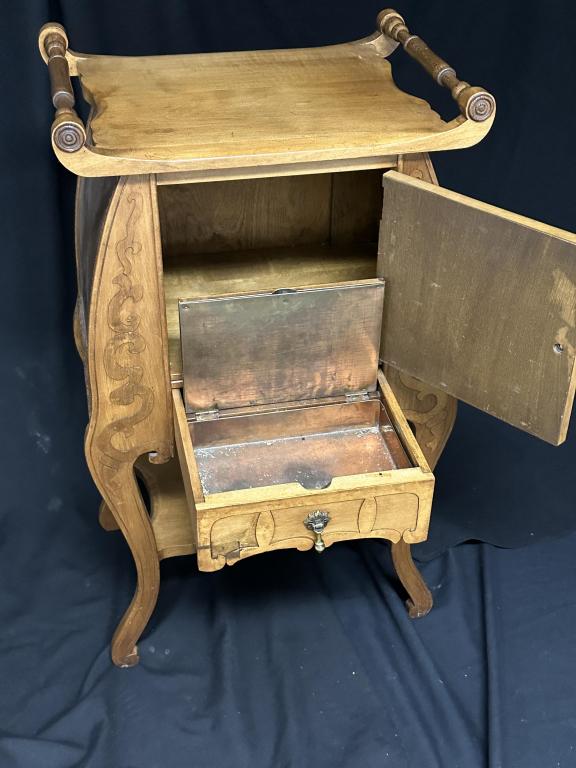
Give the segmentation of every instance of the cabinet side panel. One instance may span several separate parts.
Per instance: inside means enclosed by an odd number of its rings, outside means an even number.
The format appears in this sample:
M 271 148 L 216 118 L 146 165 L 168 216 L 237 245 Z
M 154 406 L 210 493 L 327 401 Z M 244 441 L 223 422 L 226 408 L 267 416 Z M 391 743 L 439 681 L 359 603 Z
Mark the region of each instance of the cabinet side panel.
M 76 248 L 76 264 L 77 268 L 79 301 L 83 309 L 87 327 L 90 295 L 92 290 L 94 271 L 98 250 L 107 213 L 114 191 L 118 182 L 117 177 L 90 178 L 81 178 L 77 180 L 76 197 L 75 228 Z
M 105 485 L 124 463 L 132 465 L 139 455 L 149 452 L 159 454 L 159 458 L 168 459 L 173 450 L 172 411 L 167 356 L 167 340 L 162 281 L 162 271 L 154 179 L 145 175 L 120 179 L 109 207 L 97 255 L 91 299 L 87 357 L 91 405 L 91 419 L 86 438 L 87 454 L 96 483 Z

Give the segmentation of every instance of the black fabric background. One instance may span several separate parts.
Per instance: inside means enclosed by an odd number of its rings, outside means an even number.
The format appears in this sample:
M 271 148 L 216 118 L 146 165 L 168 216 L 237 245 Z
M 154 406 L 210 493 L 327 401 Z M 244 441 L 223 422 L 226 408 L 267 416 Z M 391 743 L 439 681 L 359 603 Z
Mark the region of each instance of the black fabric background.
M 134 588 L 130 554 L 118 534 L 105 534 L 97 525 L 98 498 L 84 464 L 82 441 L 87 418 L 82 371 L 72 343 L 71 322 L 75 291 L 73 248 L 73 179 L 53 158 L 48 135 L 52 117 L 46 69 L 37 51 L 37 31 L 46 20 L 62 21 L 75 49 L 93 53 L 148 54 L 319 45 L 355 39 L 372 32 L 378 3 L 172 0 L 90 1 L 2 0 L 0 70 L 3 109 L 0 114 L 1 212 L 0 389 L 3 443 L 0 549 L 0 768 L 109 768 L 394 766 L 443 767 L 576 766 L 574 548 L 575 543 L 574 427 L 565 445 L 554 449 L 464 405 L 437 471 L 437 488 L 430 539 L 415 549 L 436 599 L 436 610 L 421 622 L 409 622 L 397 594 L 384 543 L 340 544 L 321 558 L 289 551 L 251 560 L 216 574 L 199 574 L 193 557 L 163 564 L 160 604 L 140 645 L 142 661 L 136 670 L 114 670 L 108 658 L 108 642 Z M 465 78 L 492 90 L 499 109 L 492 132 L 478 147 L 433 156 L 442 185 L 563 228 L 575 230 L 575 15 L 572 2 L 404 1 L 399 8 L 411 26 Z M 451 100 L 400 50 L 392 56 L 398 85 L 428 99 L 447 116 L 455 113 Z M 468 539 L 521 549 L 505 550 L 480 543 L 447 548 Z

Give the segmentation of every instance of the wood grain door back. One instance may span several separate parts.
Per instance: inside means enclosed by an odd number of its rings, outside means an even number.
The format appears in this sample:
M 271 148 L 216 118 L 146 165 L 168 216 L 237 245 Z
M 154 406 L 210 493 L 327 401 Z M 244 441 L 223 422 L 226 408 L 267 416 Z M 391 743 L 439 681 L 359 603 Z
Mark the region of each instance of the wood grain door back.
M 559 444 L 565 439 L 574 396 L 576 341 L 576 236 L 393 171 L 385 174 L 383 213 L 379 243 L 378 275 L 387 281 L 380 357 L 388 364 L 550 443 Z

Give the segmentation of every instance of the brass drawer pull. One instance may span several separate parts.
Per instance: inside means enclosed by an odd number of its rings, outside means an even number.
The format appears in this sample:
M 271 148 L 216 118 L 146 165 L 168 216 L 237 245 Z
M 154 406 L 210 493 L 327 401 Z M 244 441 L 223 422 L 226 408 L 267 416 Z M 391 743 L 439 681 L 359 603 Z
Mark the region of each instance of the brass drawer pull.
M 322 533 L 327 525 L 330 521 L 330 517 L 327 512 L 320 510 L 316 510 L 307 516 L 304 521 L 304 525 L 316 535 L 314 546 L 316 551 L 320 553 L 325 550 L 325 544 L 322 537 Z

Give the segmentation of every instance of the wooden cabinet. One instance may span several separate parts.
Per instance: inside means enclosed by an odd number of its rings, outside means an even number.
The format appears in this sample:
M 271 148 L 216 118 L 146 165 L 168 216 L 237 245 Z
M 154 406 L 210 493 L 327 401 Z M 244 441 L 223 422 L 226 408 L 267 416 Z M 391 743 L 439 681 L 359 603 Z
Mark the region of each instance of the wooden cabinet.
M 394 11 L 383 11 L 375 34 L 361 41 L 315 49 L 159 57 L 109 57 L 74 53 L 61 26 L 49 23 L 40 32 L 40 50 L 49 68 L 55 115 L 51 138 L 57 158 L 79 177 L 76 207 L 78 295 L 73 331 L 85 366 L 90 415 L 85 444 L 88 465 L 103 498 L 100 519 L 106 529 L 120 528 L 129 543 L 137 569 L 137 591 L 112 640 L 112 660 L 121 667 L 137 663 L 137 642 L 157 601 L 161 558 L 196 553 L 200 570 L 213 571 L 252 555 L 285 548 L 322 552 L 343 539 L 389 539 L 398 576 L 408 592 L 411 616 L 426 615 L 433 602 L 410 557 L 410 545 L 427 537 L 434 484 L 432 470 L 452 429 L 458 398 L 554 444 L 564 440 L 574 394 L 576 237 L 439 188 L 428 152 L 466 147 L 483 139 L 493 123 L 496 102 L 488 92 L 463 81 L 417 37 Z M 454 97 L 460 114 L 446 123 L 423 101 L 396 88 L 387 57 L 399 43 Z M 77 76 L 93 111 L 86 127 L 76 113 L 70 76 Z M 144 502 L 137 479 L 147 486 L 149 503 Z

